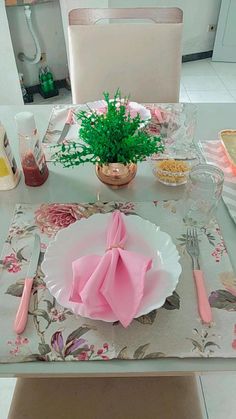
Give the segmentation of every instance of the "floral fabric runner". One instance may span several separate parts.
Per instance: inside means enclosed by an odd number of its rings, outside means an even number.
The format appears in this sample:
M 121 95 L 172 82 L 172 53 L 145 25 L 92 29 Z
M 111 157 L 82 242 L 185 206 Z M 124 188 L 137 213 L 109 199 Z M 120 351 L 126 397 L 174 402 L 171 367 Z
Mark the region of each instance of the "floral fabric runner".
M 151 111 L 151 119 L 146 128 L 145 128 L 148 133 L 153 136 L 158 136 L 160 135 L 165 144 L 165 152 L 168 157 L 169 152 L 182 158 L 196 158 L 198 154 L 193 142 L 196 120 L 196 107 L 192 104 L 179 104 L 143 104 Z M 56 144 L 59 139 L 63 129 L 70 109 L 72 109 L 75 114 L 82 110 L 88 110 L 87 105 L 57 105 L 53 107 L 46 132 L 43 139 L 43 142 L 45 146 Z M 78 140 L 79 123 L 74 116 L 73 121 L 65 138 L 66 142 L 74 141 Z
M 210 303 L 212 307 L 214 323 L 210 326 L 202 325 L 198 315 L 196 293 L 191 270 L 191 261 L 185 250 L 186 228 L 182 222 L 180 201 L 157 201 L 146 203 L 117 202 L 88 204 L 47 204 L 35 205 L 23 204 L 17 205 L 13 219 L 0 261 L 0 328 L 1 332 L 0 347 L 0 363 L 36 361 L 70 361 L 124 359 L 141 359 L 165 357 L 236 357 L 236 282 L 219 227 L 215 221 L 209 229 L 201 229 L 199 233 L 201 257 L 201 265 L 205 276 Z M 37 232 L 41 238 L 41 263 L 48 244 L 57 231 L 84 217 L 88 217 L 96 213 L 106 213 L 118 209 L 126 214 L 136 214 L 157 224 L 165 231 L 170 234 L 180 253 L 183 271 L 176 290 L 166 301 L 162 308 L 134 320 L 126 330 L 118 323 L 107 323 L 100 321 L 95 321 L 75 316 L 67 309 L 58 305 L 45 286 L 43 274 L 39 265 L 32 292 L 27 328 L 21 336 L 16 336 L 13 331 L 13 324 L 28 267 L 33 234 Z

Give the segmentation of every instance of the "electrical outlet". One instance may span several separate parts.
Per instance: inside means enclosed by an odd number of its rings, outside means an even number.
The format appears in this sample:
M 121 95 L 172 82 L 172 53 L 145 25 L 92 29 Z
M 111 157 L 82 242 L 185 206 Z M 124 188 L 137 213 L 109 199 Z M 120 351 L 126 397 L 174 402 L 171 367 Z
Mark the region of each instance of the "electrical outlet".
M 215 32 L 217 28 L 217 25 L 215 24 L 211 24 L 209 25 L 208 26 L 208 32 Z
M 41 53 L 40 63 L 42 63 L 42 64 L 46 62 L 46 53 Z

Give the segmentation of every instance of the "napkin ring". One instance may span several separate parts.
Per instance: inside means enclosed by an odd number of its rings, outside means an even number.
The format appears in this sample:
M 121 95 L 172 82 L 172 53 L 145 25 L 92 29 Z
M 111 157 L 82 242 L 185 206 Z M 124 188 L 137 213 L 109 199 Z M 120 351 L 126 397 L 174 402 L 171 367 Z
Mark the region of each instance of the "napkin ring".
M 114 248 L 119 248 L 123 250 L 124 250 L 124 246 L 123 246 L 119 244 L 113 244 L 115 245 L 111 245 L 108 249 L 107 247 L 106 251 L 112 250 Z

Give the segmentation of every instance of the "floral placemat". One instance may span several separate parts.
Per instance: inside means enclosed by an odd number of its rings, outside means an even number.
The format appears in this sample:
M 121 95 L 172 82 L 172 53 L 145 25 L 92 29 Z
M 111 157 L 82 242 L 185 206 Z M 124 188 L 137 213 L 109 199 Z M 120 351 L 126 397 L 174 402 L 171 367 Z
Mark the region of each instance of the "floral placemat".
M 191 261 L 185 250 L 186 229 L 182 221 L 180 201 L 133 202 L 118 202 L 87 204 L 45 204 L 37 205 L 21 204 L 16 206 L 15 213 L 3 251 L 0 263 L 1 274 L 0 281 L 0 363 L 36 361 L 69 361 L 121 359 L 141 359 L 167 357 L 236 357 L 236 282 L 219 227 L 215 221 L 209 229 L 202 229 L 199 232 L 201 257 L 201 266 L 204 271 L 210 303 L 212 307 L 214 323 L 210 326 L 202 325 L 198 314 L 195 288 L 191 270 Z M 22 335 L 16 336 L 13 331 L 13 324 L 28 267 L 33 234 L 37 232 L 41 237 L 41 263 L 49 242 L 59 230 L 84 217 L 88 217 L 96 213 L 106 213 L 118 209 L 127 215 L 137 214 L 161 226 L 162 230 L 170 233 L 180 253 L 183 272 L 176 290 L 166 301 L 162 308 L 134 320 L 126 330 L 118 323 L 108 323 L 86 319 L 73 315 L 69 310 L 58 305 L 45 286 L 43 274 L 39 265 L 33 288 L 27 327 Z
M 152 103 L 154 104 L 144 104 L 144 106 L 150 110 L 151 115 L 151 119 L 145 129 L 151 136 L 161 136 L 161 137 L 165 144 L 165 152 L 164 156 L 172 155 L 172 157 L 176 155 L 182 158 L 197 158 L 197 151 L 193 142 L 196 122 L 196 106 L 188 103 L 164 104 Z M 75 141 L 79 139 L 79 127 L 80 125 L 76 118 L 76 113 L 82 110 L 88 110 L 88 106 L 91 107 L 93 103 L 89 103 L 86 105 L 55 105 L 52 109 L 47 129 L 43 138 L 43 145 L 48 146 L 57 144 L 65 124 L 70 109 L 74 112 L 74 117 L 65 138 L 66 142 Z

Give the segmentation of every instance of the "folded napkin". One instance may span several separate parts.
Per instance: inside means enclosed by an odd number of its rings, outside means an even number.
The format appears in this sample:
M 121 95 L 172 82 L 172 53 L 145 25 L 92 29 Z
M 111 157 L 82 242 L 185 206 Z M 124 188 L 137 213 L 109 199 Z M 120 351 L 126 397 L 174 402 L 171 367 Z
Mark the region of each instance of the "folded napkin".
M 94 318 L 101 317 L 105 314 L 113 313 L 125 328 L 128 326 L 137 313 L 144 293 L 145 273 L 151 268 L 152 260 L 146 256 L 133 252 L 124 249 L 127 237 L 125 225 L 122 214 L 118 211 L 113 212 L 108 228 L 106 252 L 103 256 L 93 255 L 89 255 L 81 257 L 73 262 L 72 266 L 73 272 L 73 280 L 70 301 L 83 304 L 88 317 Z

